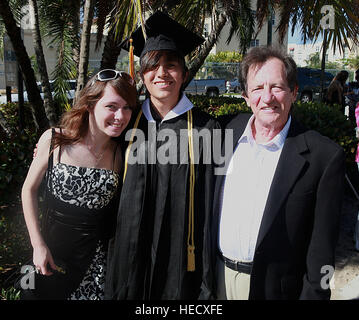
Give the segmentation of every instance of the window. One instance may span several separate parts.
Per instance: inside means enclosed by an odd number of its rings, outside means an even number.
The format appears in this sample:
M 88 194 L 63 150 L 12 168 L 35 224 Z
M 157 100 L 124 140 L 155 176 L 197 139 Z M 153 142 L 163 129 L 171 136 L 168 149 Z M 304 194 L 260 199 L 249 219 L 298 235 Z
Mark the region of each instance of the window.
M 205 23 L 204 26 L 203 33 L 203 35 L 206 39 L 209 35 L 209 28 L 207 23 Z
M 250 47 L 259 47 L 259 40 L 257 39 L 252 39 L 250 43 Z

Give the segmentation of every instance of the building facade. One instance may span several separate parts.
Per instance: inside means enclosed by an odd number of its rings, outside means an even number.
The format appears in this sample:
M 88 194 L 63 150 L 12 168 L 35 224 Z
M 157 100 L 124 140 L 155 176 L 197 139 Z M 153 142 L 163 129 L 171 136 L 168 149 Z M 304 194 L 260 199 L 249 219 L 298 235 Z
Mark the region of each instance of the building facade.
M 303 67 L 307 66 L 307 62 L 310 58 L 310 57 L 316 53 L 320 53 L 319 54 L 321 60 L 322 54 L 322 47 L 323 41 L 319 41 L 314 43 L 303 44 L 289 43 L 288 46 L 288 54 L 292 56 L 298 66 Z M 348 47 L 344 48 L 343 53 L 337 48 L 335 52 L 330 44 L 326 54 L 326 62 L 336 62 L 342 65 L 342 60 L 359 55 L 359 47 L 353 45 L 352 41 L 349 39 L 350 48 Z

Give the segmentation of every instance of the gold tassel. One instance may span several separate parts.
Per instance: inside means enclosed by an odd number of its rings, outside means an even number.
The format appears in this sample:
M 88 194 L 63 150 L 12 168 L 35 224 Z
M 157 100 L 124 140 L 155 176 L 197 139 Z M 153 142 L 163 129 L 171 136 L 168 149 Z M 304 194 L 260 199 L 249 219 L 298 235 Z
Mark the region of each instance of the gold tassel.
M 191 245 L 188 245 L 187 250 L 188 248 L 188 260 L 187 271 L 195 271 L 195 252 L 194 254 L 195 247 Z
M 133 40 L 132 38 L 128 41 L 130 41 L 129 58 L 129 73 L 133 80 L 135 80 L 134 62 L 134 55 L 133 50 L 133 46 L 132 44 Z

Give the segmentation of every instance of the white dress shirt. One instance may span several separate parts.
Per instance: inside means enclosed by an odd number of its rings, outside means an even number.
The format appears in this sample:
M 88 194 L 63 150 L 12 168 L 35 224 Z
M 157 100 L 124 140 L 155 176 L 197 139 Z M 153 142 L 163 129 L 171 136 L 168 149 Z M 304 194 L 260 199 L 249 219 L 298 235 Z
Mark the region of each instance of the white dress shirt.
M 254 115 L 248 121 L 245 131 L 239 139 L 231 160 L 222 188 L 222 206 L 219 231 L 219 248 L 224 256 L 233 260 L 245 261 L 248 262 L 253 260 L 259 230 L 270 188 L 280 155 L 287 135 L 291 120 L 291 116 L 282 130 L 269 142 L 262 144 L 258 144 L 254 139 L 252 132 L 251 125 L 254 120 Z
M 161 122 L 175 118 L 180 115 L 185 113 L 189 110 L 193 108 L 193 106 L 192 102 L 188 99 L 184 93 L 183 93 L 181 98 L 175 107 L 167 113 Z M 142 110 L 146 118 L 149 122 L 155 122 L 155 121 L 152 116 L 150 108 L 150 99 L 148 98 L 143 102 L 142 106 Z

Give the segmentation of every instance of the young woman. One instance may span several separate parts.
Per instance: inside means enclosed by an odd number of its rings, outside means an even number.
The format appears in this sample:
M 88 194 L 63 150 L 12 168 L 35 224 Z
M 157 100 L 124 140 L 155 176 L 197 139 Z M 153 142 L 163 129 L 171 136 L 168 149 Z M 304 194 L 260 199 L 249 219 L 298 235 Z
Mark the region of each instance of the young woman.
M 126 73 L 108 69 L 101 71 L 89 80 L 73 108 L 64 115 L 58 128 L 49 129 L 40 137 L 37 148 L 37 154 L 32 163 L 22 189 L 22 200 L 25 219 L 33 249 L 33 262 L 39 274 L 35 279 L 35 290 L 23 291 L 23 299 L 103 299 L 106 262 L 107 241 L 111 235 L 116 219 L 119 193 L 122 180 L 121 173 L 123 168 L 121 158 L 122 152 L 118 138 L 126 127 L 136 106 L 137 94 L 132 78 Z M 41 231 L 38 216 L 37 192 L 47 170 L 48 177 L 46 199 L 48 209 Z
M 144 299 L 159 300 L 198 299 L 202 288 L 202 297 L 207 298 L 211 293 L 211 282 L 207 277 L 210 266 L 209 258 L 204 253 L 205 246 L 210 244 L 204 239 L 204 231 L 209 225 L 209 218 L 211 213 L 213 168 L 211 158 L 204 160 L 206 151 L 211 150 L 211 144 L 205 145 L 205 139 L 200 138 L 195 145 L 196 133 L 204 129 L 207 133 L 218 127 L 217 123 L 208 115 L 195 108 L 183 92 L 183 86 L 188 74 L 184 57 L 200 43 L 192 34 L 165 15 L 161 13 L 152 15 L 146 22 L 148 38 L 146 44 L 133 35 L 134 47 L 138 50 L 136 55 L 140 56 L 140 75 L 150 96 L 143 104 L 134 126 L 135 130 L 126 153 L 126 173 L 119 206 L 119 217 L 113 251 L 106 284 L 106 299 Z M 145 162 L 130 160 L 144 150 Z M 181 47 L 181 40 L 186 43 L 186 47 Z M 166 30 L 172 34 L 163 34 Z
M 344 114 L 345 104 L 344 96 L 345 90 L 345 84 L 347 80 L 349 75 L 348 72 L 343 70 L 338 73 L 333 79 L 328 87 L 327 100 L 330 104 L 338 104 L 340 105 L 343 112 Z

